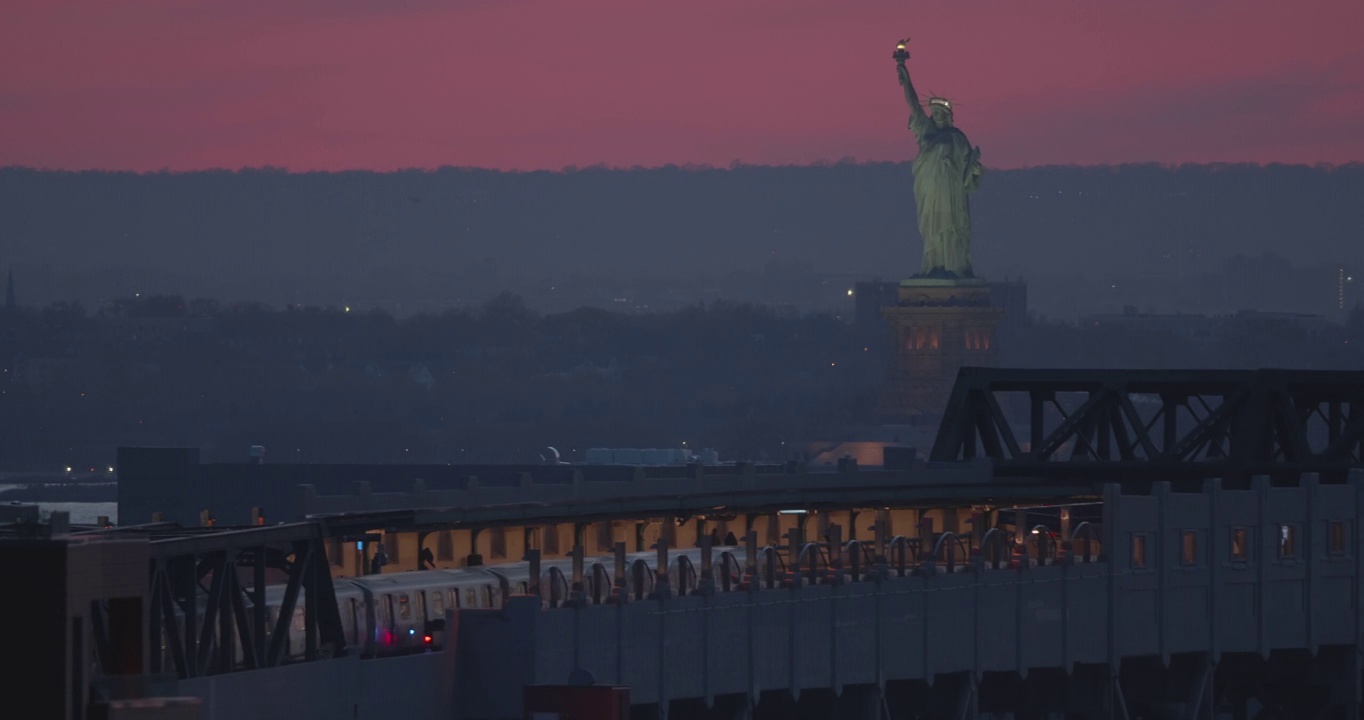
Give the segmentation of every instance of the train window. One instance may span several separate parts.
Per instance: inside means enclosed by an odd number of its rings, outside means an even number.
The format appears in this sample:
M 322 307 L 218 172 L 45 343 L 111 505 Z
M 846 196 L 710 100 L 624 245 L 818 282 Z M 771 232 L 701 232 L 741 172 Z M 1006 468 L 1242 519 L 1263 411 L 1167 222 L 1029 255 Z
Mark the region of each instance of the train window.
M 444 610 L 443 593 L 437 590 L 430 593 L 430 608 L 434 616 L 435 615 L 444 615 Z
M 459 591 L 456 589 L 452 589 L 449 591 L 450 601 L 450 606 L 453 608 L 460 608 L 460 600 Z
M 390 627 L 392 623 L 392 597 L 387 595 L 383 595 L 377 605 L 378 615 L 376 633 L 381 629 L 386 629 Z
M 1192 530 L 1184 530 L 1181 536 L 1181 564 L 1188 566 L 1197 565 L 1198 560 L 1197 547 L 1197 532 Z
M 349 637 L 350 644 L 354 646 L 359 644 L 361 635 L 359 631 L 362 612 L 356 600 L 352 598 L 346 604 L 347 608 L 343 616 L 343 623 L 347 624 L 350 630 Z
M 489 585 L 486 588 L 488 602 L 486 607 L 497 608 L 501 607 L 501 592 L 499 587 L 495 585 Z
M 1131 541 L 1131 567 L 1135 569 L 1146 568 L 1146 535 L 1141 533 L 1132 534 Z
M 305 630 L 306 626 L 306 620 L 304 610 L 300 608 L 295 610 L 293 617 L 293 626 L 295 630 L 301 632 Z
M 1246 528 L 1242 527 L 1234 527 L 1231 531 L 1231 545 L 1230 549 L 1232 561 L 1243 562 L 1247 560 L 1248 556 L 1248 532 Z
M 477 592 L 477 588 L 465 588 L 465 595 L 462 607 L 473 608 L 479 607 Z
M 397 597 L 398 607 L 398 617 L 403 620 L 411 620 L 411 610 L 409 598 L 406 594 L 401 594 Z
M 1278 529 L 1279 533 L 1279 557 L 1285 559 L 1290 559 L 1295 557 L 1295 541 L 1294 526 L 1287 524 L 1281 524 Z

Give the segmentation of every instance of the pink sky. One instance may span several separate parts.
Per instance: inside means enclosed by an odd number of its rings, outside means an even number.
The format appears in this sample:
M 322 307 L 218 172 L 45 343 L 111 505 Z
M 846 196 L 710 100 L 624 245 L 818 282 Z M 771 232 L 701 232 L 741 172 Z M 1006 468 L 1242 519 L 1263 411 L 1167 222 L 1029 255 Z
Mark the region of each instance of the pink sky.
M 944 94 L 958 103 L 957 120 L 993 167 L 1134 162 L 1364 162 L 1364 3 L 1359 0 L 982 0 L 912 3 L 899 0 L 692 0 L 665 3 L 641 0 L 6 0 L 0 14 L 0 164 L 69 169 L 185 170 L 273 165 L 294 170 L 463 166 L 555 170 L 569 165 L 756 164 L 906 160 L 914 154 L 890 52 L 898 36 L 912 35 L 910 70 L 922 92 Z

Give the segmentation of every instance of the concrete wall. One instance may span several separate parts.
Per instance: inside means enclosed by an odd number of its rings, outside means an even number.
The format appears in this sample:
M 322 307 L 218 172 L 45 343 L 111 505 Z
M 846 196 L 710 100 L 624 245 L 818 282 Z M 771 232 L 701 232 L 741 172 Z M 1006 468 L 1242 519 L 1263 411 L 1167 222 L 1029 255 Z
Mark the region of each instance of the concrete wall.
M 1364 474 L 1356 473 L 1347 485 L 1322 486 L 1311 476 L 1300 487 L 1278 488 L 1257 480 L 1249 490 L 1224 490 L 1210 481 L 1202 493 L 1171 493 L 1168 483 L 1156 483 L 1150 496 L 1122 495 L 1114 485 L 1104 492 L 1103 563 L 1070 563 L 991 570 L 979 566 L 952 575 L 934 571 L 876 581 L 731 593 L 542 611 L 536 599 L 513 599 L 503 613 L 476 613 L 461 623 L 461 667 L 498 667 L 465 686 L 465 717 L 513 717 L 518 715 L 520 687 L 526 683 L 563 683 L 576 668 L 590 671 L 598 682 L 628 685 L 635 704 L 745 693 L 755 700 L 766 690 L 800 691 L 933 677 L 949 673 L 1028 672 L 1046 668 L 1071 669 L 1078 664 L 1116 664 L 1124 658 L 1153 657 L 1168 664 L 1173 654 L 1205 653 L 1214 660 L 1229 652 L 1269 654 L 1273 650 L 1357 644 L 1361 627 L 1358 564 L 1364 550 L 1357 523 L 1364 514 Z M 1233 554 L 1233 539 L 1245 530 L 1249 543 Z M 1282 527 L 1290 528 L 1292 547 L 1285 542 Z
M 378 660 L 360 660 L 353 657 L 183 680 L 158 688 L 161 694 L 203 697 L 201 720 L 335 720 L 345 718 L 357 720 L 399 718 L 406 720 L 448 720 L 454 716 L 455 656 L 443 652 Z

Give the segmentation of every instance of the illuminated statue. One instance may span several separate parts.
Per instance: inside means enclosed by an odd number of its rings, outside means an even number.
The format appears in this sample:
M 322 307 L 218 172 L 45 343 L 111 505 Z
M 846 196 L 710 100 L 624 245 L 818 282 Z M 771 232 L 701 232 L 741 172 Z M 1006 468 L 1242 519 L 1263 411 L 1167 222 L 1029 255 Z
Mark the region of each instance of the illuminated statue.
M 919 226 L 924 242 L 921 276 L 949 278 L 973 278 L 970 253 L 971 234 L 969 195 L 978 188 L 983 170 L 978 147 L 972 147 L 964 133 L 953 126 L 953 107 L 946 98 L 934 97 L 929 99 L 929 114 L 925 113 L 910 79 L 905 63 L 909 55 L 902 40 L 894 53 L 900 83 L 910 110 L 909 128 L 915 135 L 920 150 L 913 164 L 914 188 Z

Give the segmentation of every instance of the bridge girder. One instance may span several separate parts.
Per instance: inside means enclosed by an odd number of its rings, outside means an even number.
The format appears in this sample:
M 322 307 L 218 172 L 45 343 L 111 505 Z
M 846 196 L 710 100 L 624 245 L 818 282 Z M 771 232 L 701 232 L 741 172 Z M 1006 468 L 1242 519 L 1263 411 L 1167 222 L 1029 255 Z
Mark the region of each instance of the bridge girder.
M 993 459 L 996 477 L 1068 478 L 1079 475 L 1100 480 L 1152 479 L 1191 480 L 1218 476 L 1230 483 L 1243 483 L 1257 473 L 1284 478 L 1314 471 L 1331 480 L 1364 463 L 1364 372 L 1266 370 L 1244 371 L 1084 370 L 1039 370 L 971 367 L 960 371 L 929 458 L 933 461 L 959 461 L 982 457 Z

